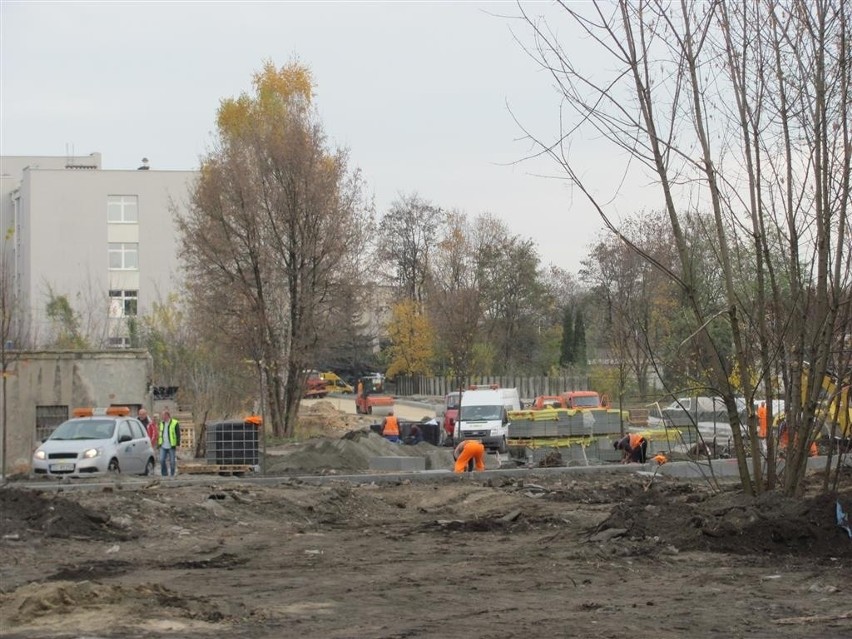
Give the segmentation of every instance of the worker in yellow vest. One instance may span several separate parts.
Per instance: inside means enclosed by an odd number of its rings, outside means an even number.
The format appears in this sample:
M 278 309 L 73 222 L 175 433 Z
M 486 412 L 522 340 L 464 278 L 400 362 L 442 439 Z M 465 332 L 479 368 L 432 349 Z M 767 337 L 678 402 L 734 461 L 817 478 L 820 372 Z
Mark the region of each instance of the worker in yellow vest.
M 176 474 L 176 451 L 180 444 L 180 426 L 178 420 L 172 418 L 168 409 L 162 412 L 162 420 L 159 424 L 158 431 L 158 445 L 160 449 L 160 456 L 161 472 L 162 476 L 171 475 L 173 478 Z

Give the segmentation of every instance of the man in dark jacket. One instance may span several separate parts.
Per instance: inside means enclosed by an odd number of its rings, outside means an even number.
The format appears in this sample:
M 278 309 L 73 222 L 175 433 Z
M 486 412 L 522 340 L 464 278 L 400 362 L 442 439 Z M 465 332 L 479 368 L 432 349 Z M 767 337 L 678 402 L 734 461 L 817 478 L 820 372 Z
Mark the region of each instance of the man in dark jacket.
M 644 464 L 646 460 L 647 448 L 647 442 L 642 435 L 635 433 L 629 433 L 621 439 L 614 442 L 613 445 L 616 450 L 622 450 L 622 458 L 621 463 L 630 463 L 632 462 Z

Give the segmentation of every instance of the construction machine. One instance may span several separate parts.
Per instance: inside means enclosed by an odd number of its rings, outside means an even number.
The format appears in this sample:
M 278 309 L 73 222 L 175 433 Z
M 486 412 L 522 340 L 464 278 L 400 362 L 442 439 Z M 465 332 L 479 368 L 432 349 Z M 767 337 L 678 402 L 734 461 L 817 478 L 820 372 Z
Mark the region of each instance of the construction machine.
M 377 376 L 369 376 L 359 378 L 357 384 L 355 401 L 356 405 L 356 412 L 359 414 L 382 414 L 386 415 L 393 410 L 395 402 L 392 396 L 385 394 L 384 389 L 384 383 L 382 378 Z
M 834 373 L 828 370 L 822 379 L 819 405 L 815 416 L 823 421 L 823 434 L 830 437 L 833 431 L 834 437 L 848 440 L 852 435 L 852 409 L 849 398 L 851 385 L 848 378 L 840 378 Z M 805 400 L 809 382 L 809 367 L 806 365 L 802 374 L 802 399 Z
M 303 398 L 308 399 L 315 399 L 327 397 L 328 392 L 325 380 L 323 380 L 319 372 L 315 370 L 306 371 L 306 379 L 305 390 Z

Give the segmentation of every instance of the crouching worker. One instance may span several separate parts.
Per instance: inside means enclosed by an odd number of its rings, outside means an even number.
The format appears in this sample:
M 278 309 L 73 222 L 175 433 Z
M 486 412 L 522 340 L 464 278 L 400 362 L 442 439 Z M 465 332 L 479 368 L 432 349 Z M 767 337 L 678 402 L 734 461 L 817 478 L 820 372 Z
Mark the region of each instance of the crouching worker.
M 463 440 L 454 450 L 453 455 L 455 460 L 454 473 L 472 472 L 474 464 L 477 471 L 485 471 L 485 447 L 479 440 Z
M 632 462 L 644 464 L 646 462 L 647 442 L 643 436 L 635 433 L 630 433 L 621 439 L 613 442 L 614 449 L 622 451 L 622 458 L 621 463 L 630 463 Z
M 417 445 L 423 441 L 423 434 L 421 426 L 414 422 L 411 426 L 408 436 L 405 438 L 404 443 L 410 445 Z

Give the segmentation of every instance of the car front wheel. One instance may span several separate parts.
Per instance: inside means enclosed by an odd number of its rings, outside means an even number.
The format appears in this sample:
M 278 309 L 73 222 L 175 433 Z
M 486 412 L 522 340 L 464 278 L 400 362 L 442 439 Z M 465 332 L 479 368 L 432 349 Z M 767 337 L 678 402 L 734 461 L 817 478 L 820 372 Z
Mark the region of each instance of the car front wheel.
M 113 458 L 110 462 L 108 466 L 108 472 L 115 473 L 120 473 L 121 471 L 120 470 L 119 463 L 117 459 Z

